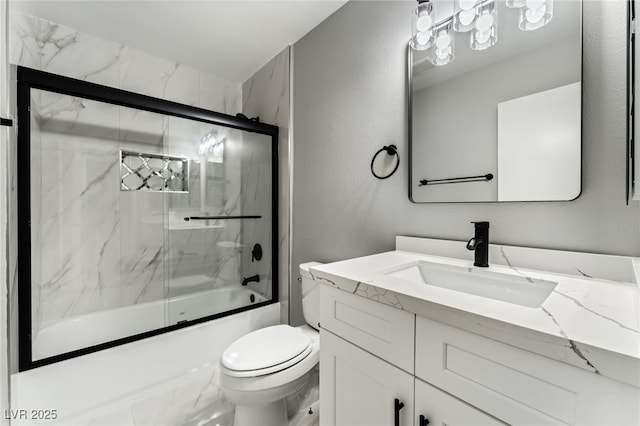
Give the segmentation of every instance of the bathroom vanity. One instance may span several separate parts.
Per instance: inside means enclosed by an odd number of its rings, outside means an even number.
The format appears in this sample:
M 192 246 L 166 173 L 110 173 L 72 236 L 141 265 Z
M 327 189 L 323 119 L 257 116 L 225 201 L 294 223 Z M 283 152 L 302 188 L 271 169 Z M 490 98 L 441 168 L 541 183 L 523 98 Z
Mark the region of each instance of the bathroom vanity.
M 503 424 L 534 425 L 635 425 L 640 423 L 640 360 L 638 260 L 631 258 L 494 245 L 490 247 L 489 268 L 474 268 L 463 242 L 398 237 L 395 251 L 314 267 L 311 271 L 321 286 L 321 425 L 408 425 L 447 424 L 498 425 Z

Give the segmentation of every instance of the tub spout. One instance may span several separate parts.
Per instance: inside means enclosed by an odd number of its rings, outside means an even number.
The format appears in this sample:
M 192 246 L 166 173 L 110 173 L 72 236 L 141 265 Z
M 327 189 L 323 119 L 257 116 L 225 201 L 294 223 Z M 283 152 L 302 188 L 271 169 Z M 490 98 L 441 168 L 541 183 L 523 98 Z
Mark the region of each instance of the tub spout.
M 246 286 L 248 283 L 253 282 L 260 282 L 260 278 L 258 274 L 256 274 L 256 275 L 245 278 L 243 278 L 242 282 L 242 286 Z

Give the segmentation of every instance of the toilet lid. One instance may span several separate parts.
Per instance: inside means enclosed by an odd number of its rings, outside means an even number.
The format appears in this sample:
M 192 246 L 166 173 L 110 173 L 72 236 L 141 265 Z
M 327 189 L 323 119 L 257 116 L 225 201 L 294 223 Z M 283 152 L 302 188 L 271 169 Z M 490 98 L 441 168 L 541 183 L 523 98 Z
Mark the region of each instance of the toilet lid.
M 278 325 L 261 329 L 250 333 L 237 340 L 226 349 L 222 356 L 222 363 L 227 369 L 238 371 L 250 371 L 264 369 L 285 363 L 310 350 L 313 341 L 299 329 L 286 325 Z

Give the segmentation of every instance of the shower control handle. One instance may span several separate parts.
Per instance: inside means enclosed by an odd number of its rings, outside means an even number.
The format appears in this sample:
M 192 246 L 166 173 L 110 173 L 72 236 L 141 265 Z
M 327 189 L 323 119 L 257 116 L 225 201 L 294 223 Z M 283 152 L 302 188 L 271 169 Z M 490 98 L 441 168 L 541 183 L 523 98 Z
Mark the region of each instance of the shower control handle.
M 260 244 L 255 244 L 251 253 L 252 257 L 251 260 L 252 262 L 256 261 L 260 261 L 262 259 L 263 253 L 262 248 Z

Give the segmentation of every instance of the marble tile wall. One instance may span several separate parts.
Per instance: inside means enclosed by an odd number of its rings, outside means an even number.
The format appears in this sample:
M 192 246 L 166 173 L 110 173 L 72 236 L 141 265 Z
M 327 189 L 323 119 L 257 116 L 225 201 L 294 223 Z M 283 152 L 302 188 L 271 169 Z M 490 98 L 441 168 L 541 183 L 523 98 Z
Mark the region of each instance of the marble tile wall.
M 162 216 L 167 207 L 179 216 L 197 205 L 199 191 L 190 194 L 186 202 L 183 196 L 168 197 L 150 194 L 120 192 L 117 185 L 119 169 L 117 154 L 120 147 L 147 152 L 185 154 L 173 144 L 171 130 L 180 128 L 179 123 L 153 113 L 109 106 L 46 93 L 33 99 L 40 121 L 32 126 L 42 145 L 42 149 L 34 149 L 33 161 L 41 166 L 42 176 L 33 175 L 34 189 L 42 184 L 40 195 L 34 191 L 33 214 L 40 226 L 35 226 L 34 237 L 42 248 L 41 261 L 34 255 L 34 277 L 40 277 L 33 291 L 34 331 L 39 330 L 40 323 L 99 310 L 160 299 L 171 289 L 171 280 L 193 275 L 238 277 L 240 252 L 219 247 L 218 242 L 233 241 L 240 232 L 239 224 L 231 224 L 223 229 L 191 230 L 173 230 Z M 229 114 L 235 114 L 241 111 L 241 86 L 201 71 L 57 24 L 14 11 L 10 18 L 9 50 L 11 63 Z M 239 210 L 239 167 L 230 164 L 226 169 L 212 170 L 207 179 L 222 181 L 223 186 L 209 185 L 208 205 L 227 211 Z M 199 171 L 196 166 L 189 177 L 192 182 L 199 182 Z
M 283 323 L 289 323 L 289 286 L 298 282 L 290 278 L 298 276 L 289 271 L 298 269 L 289 265 L 289 201 L 290 175 L 289 164 L 290 142 L 289 138 L 290 114 L 290 48 L 287 47 L 258 71 L 243 84 L 243 108 L 244 114 L 250 117 L 259 116 L 262 122 L 279 126 L 279 198 L 278 202 L 279 210 L 279 233 L 278 237 L 279 259 L 279 292 L 282 309 L 281 318 Z M 264 197 L 267 192 L 260 192 L 260 197 Z M 265 233 L 259 238 L 269 238 Z M 252 231 L 247 229 L 249 239 Z M 243 262 L 247 262 L 247 258 L 243 258 Z M 250 178 L 247 183 L 253 182 Z
M 244 215 L 261 215 L 260 219 L 242 221 L 242 239 L 246 247 L 246 252 L 242 257 L 242 274 L 247 277 L 258 274 L 260 278 L 260 283 L 250 283 L 249 287 L 267 297 L 271 297 L 272 281 L 272 259 L 271 255 L 272 237 L 272 192 L 271 140 L 270 136 L 257 134 L 245 134 L 243 139 L 242 174 L 241 196 Z M 255 244 L 261 244 L 263 255 L 261 260 L 252 260 L 251 251 Z
M 10 399 L 9 390 L 10 365 L 8 348 L 9 336 L 9 287 L 7 282 L 8 274 L 8 258 L 6 249 L 7 229 L 7 193 L 6 189 L 8 177 L 6 173 L 7 168 L 10 127 L 0 127 L 0 185 L 0 232 L 0 240 L 2 244 L 0 251 L 0 348 L 4 348 L 0 352 L 0 407 L 11 408 L 9 404 Z M 8 118 L 10 113 L 9 108 L 8 81 L 9 83 L 8 51 L 6 41 L 6 31 L 8 20 L 8 3 L 0 0 L 0 26 L 4 28 L 0 32 L 0 117 Z M 10 423 L 3 415 L 0 419 L 0 426 L 6 426 Z

